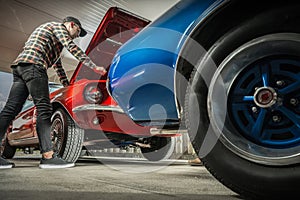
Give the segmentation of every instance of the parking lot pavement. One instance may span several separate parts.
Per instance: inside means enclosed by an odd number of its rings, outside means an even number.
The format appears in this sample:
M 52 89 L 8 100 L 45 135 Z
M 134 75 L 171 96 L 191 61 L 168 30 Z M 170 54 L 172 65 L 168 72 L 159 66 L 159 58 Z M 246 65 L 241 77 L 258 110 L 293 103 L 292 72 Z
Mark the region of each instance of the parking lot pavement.
M 223 199 L 239 199 L 239 196 L 223 186 L 210 175 L 203 166 L 192 166 L 188 165 L 186 160 L 169 160 L 156 163 L 150 162 L 142 159 L 112 158 L 99 157 L 95 158 L 88 157 L 82 158 L 76 163 L 76 167 L 65 169 L 38 169 L 39 157 L 32 157 L 18 157 L 11 160 L 16 164 L 16 168 L 0 170 L 0 199 L 20 199 L 24 200 L 31 199 L 98 199 L 120 199 L 124 200 L 135 199 L 143 200 L 172 199 L 204 199 L 208 200 Z

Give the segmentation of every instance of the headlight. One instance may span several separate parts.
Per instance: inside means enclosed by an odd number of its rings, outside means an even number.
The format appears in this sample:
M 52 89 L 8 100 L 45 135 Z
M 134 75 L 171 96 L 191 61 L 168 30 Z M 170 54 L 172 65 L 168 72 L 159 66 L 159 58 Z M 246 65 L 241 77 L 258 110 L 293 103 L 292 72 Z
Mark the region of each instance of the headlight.
M 86 87 L 84 91 L 84 96 L 86 100 L 90 103 L 97 104 L 101 103 L 103 99 L 103 95 L 99 87 L 98 88 L 98 84 L 91 84 L 87 86 Z

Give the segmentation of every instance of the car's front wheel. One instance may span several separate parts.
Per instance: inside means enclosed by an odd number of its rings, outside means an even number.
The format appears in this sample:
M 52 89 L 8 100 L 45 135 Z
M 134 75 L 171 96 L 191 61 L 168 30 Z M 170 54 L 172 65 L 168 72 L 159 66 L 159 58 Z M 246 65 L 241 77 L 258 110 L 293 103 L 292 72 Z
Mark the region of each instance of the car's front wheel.
M 51 124 L 52 122 L 51 129 L 51 136 L 54 148 L 54 151 L 58 153 L 63 159 L 69 162 L 76 162 L 79 156 L 82 149 L 83 140 L 84 136 L 84 130 L 78 127 L 67 113 L 62 109 L 57 109 L 54 113 L 52 117 Z
M 256 18 L 239 25 L 219 39 L 207 53 L 206 59 L 199 63 L 191 77 L 190 85 L 186 98 L 186 121 L 195 149 L 199 154 L 203 163 L 212 174 L 225 185 L 245 197 L 265 199 L 278 199 L 295 197 L 299 194 L 300 180 L 300 164 L 299 160 L 300 148 L 300 63 L 300 29 L 298 25 L 300 21 L 299 9 L 300 5 L 283 7 L 277 10 L 264 13 Z M 271 22 L 265 22 L 272 18 Z

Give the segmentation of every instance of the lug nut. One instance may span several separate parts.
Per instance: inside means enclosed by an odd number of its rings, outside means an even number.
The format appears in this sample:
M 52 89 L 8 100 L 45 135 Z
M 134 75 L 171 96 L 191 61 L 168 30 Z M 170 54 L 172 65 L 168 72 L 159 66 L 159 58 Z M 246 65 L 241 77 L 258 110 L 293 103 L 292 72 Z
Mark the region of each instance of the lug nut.
M 276 84 L 279 86 L 283 86 L 284 85 L 284 81 L 280 80 L 275 82 L 277 83 Z
M 253 113 L 257 113 L 258 111 L 259 110 L 255 107 L 253 107 L 251 108 Z
M 280 116 L 276 115 L 275 114 L 272 118 L 273 122 L 277 123 L 280 122 L 281 118 Z
M 294 106 L 298 104 L 298 100 L 294 98 L 291 98 L 290 100 L 290 104 Z

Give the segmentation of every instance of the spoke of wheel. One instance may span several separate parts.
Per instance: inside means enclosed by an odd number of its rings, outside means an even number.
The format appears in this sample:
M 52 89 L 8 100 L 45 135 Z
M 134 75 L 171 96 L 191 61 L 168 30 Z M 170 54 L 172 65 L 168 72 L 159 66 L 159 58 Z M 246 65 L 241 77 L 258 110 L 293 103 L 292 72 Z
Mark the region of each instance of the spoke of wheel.
M 243 101 L 254 101 L 254 96 L 244 96 L 243 99 Z
M 300 118 L 299 116 L 288 109 L 282 106 L 277 109 L 280 111 L 287 117 L 299 128 L 300 128 Z
M 265 110 L 267 109 L 261 109 L 257 119 L 251 131 L 251 135 L 253 135 L 255 139 L 256 138 L 261 138 L 261 136 L 262 132 L 265 119 L 267 111 Z
M 57 126 L 57 133 L 61 132 L 61 131 L 63 127 L 62 128 L 62 123 L 58 123 Z
M 263 65 L 262 67 L 261 65 L 261 74 L 264 88 L 265 87 L 269 86 L 269 67 L 267 65 Z
M 299 138 L 300 137 L 300 133 L 298 128 L 299 127 L 295 126 L 294 127 L 290 129 L 290 131 L 294 136 L 294 138 Z
M 299 90 L 300 86 L 300 80 L 298 81 L 297 81 L 290 85 L 286 87 L 279 90 L 279 93 L 283 95 L 286 95 L 297 90 Z
M 272 134 L 271 134 L 266 130 L 265 129 L 261 135 L 261 140 L 266 140 L 264 141 L 269 140 L 270 140 L 272 136 Z

